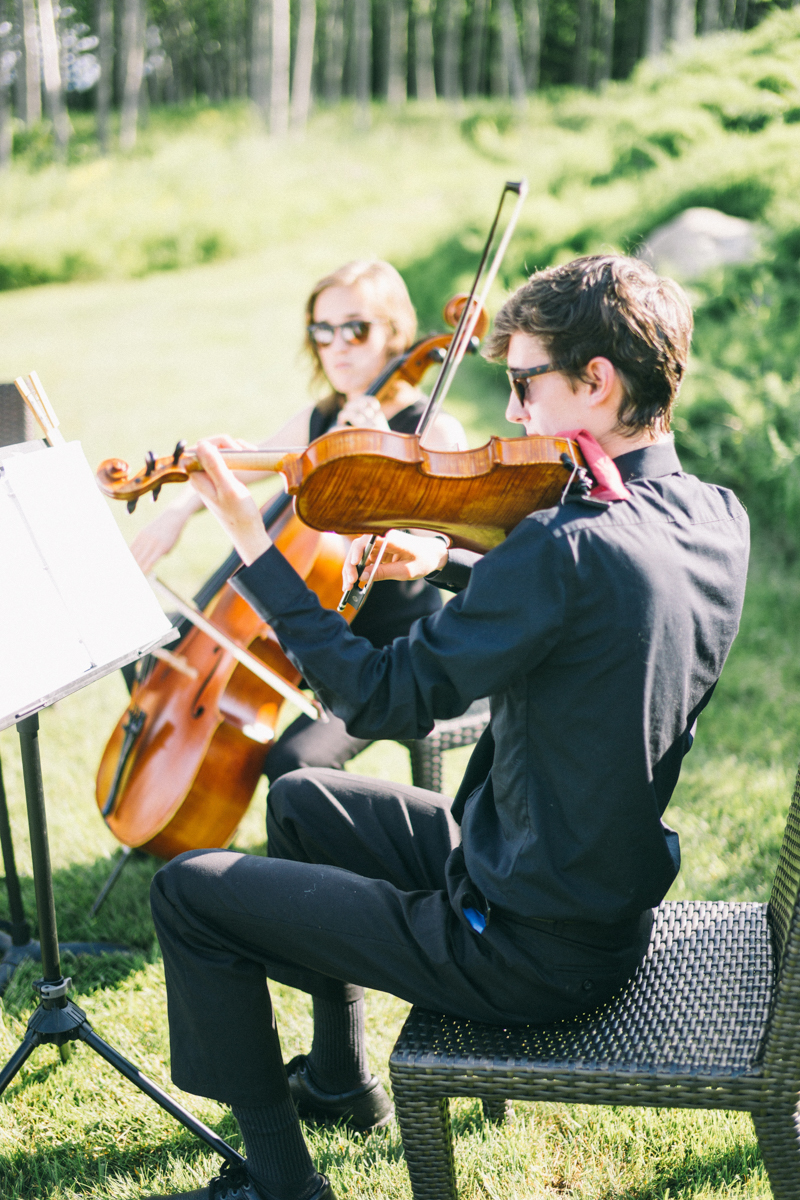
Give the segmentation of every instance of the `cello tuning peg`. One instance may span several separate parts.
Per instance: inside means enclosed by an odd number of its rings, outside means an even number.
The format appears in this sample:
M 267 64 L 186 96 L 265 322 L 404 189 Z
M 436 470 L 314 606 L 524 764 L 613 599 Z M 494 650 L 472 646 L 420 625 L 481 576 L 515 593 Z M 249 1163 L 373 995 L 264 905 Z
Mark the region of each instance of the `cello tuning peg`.
M 435 347 L 430 350 L 428 357 L 429 361 L 434 362 L 443 363 L 446 356 L 446 353 L 444 349 L 440 347 Z
M 153 502 L 156 502 L 159 496 L 163 484 L 158 484 L 152 491 L 152 496 Z
M 467 353 L 474 354 L 478 352 L 480 345 L 480 341 L 477 336 L 473 335 L 470 339 L 467 349 Z
M 126 505 L 128 513 L 131 514 L 134 512 L 138 501 L 138 497 L 132 499 L 127 501 L 127 505 Z
M 156 463 L 156 456 L 152 451 L 148 451 L 145 456 L 146 468 L 145 474 L 147 478 L 152 474 L 155 469 Z
M 176 444 L 173 454 L 173 466 L 177 466 L 181 456 L 186 448 L 186 442 L 183 440 L 179 440 Z

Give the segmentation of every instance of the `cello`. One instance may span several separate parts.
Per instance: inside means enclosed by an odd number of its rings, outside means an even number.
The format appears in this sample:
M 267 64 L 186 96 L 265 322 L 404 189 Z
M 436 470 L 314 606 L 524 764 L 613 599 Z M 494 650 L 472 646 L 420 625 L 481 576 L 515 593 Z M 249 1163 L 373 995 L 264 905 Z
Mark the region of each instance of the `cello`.
M 101 759 L 96 782 L 96 802 L 110 830 L 121 843 L 169 859 L 185 850 L 228 845 L 250 802 L 275 735 L 284 696 L 241 663 L 225 645 L 199 628 L 182 625 L 178 651 L 150 661 L 133 684 L 130 703 L 114 730 Z M 293 511 L 288 493 L 271 502 L 261 515 L 272 538 L 325 607 L 336 608 L 341 592 L 341 573 L 348 544 L 340 534 L 312 528 Z M 233 553 L 195 597 L 207 621 L 296 689 L 301 675 L 282 651 L 273 633 L 226 581 L 241 564 Z M 369 389 L 378 398 L 398 378 L 417 386 L 429 366 L 441 362 L 457 334 L 441 333 L 422 339 L 390 363 Z M 452 326 L 461 324 L 468 297 L 456 296 L 445 307 L 444 318 Z M 485 311 L 474 313 L 468 348 L 474 350 L 489 322 Z M 160 485 L 154 474 L 160 462 L 150 455 L 144 474 L 149 490 L 157 495 Z M 181 442 L 169 460 L 175 468 L 185 455 Z M 355 616 L 356 606 L 349 605 L 344 614 L 348 621 Z M 138 497 L 127 496 L 129 511 Z

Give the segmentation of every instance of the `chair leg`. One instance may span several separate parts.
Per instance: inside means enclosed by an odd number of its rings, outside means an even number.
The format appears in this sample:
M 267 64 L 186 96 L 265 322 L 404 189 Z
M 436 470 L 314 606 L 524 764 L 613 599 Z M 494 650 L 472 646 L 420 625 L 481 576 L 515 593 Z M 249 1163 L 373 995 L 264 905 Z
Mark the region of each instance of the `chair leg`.
M 490 1099 L 483 1098 L 482 1103 L 484 1120 L 491 1123 L 500 1124 L 513 1120 L 514 1116 L 512 1102 L 503 1097 L 493 1097 Z
M 408 743 L 411 762 L 413 785 L 431 791 L 442 792 L 443 770 L 442 754 L 434 737 Z
M 393 1080 L 394 1099 L 414 1200 L 458 1200 L 452 1142 L 452 1135 L 448 1099 L 423 1097 L 412 1087 L 404 1089 Z
M 774 1200 L 800 1200 L 800 1115 L 797 1108 L 788 1107 L 751 1113 L 757 1138 L 768 1176 Z

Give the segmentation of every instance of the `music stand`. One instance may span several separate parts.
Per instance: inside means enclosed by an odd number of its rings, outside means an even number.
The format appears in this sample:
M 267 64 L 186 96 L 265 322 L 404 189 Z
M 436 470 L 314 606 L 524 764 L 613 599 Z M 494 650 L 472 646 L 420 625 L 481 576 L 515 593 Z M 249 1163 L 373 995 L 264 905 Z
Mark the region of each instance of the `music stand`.
M 83 1012 L 67 995 L 72 980 L 62 975 L 57 930 L 39 744 L 39 711 L 174 638 L 175 633 L 155 600 L 95 486 L 93 477 L 77 442 L 4 457 L 0 463 L 0 557 L 13 584 L 0 589 L 0 653 L 5 665 L 0 684 L 0 730 L 16 724 L 20 743 L 44 978 L 33 984 L 40 997 L 20 1046 L 0 1071 L 1 1095 L 39 1044 L 53 1044 L 61 1047 L 80 1039 L 228 1162 L 240 1165 L 244 1158 L 95 1033 Z M 26 656 L 25 642 L 35 633 L 38 641 Z M 15 637 L 9 641 L 9 624 Z

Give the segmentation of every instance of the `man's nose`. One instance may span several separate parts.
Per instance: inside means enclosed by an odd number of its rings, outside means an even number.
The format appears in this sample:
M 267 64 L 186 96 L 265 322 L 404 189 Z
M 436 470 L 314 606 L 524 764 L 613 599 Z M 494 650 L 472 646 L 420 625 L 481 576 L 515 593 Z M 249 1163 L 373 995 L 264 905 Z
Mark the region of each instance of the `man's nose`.
M 512 389 L 505 414 L 506 420 L 512 423 L 524 423 L 525 417 L 525 412 L 515 391 Z

